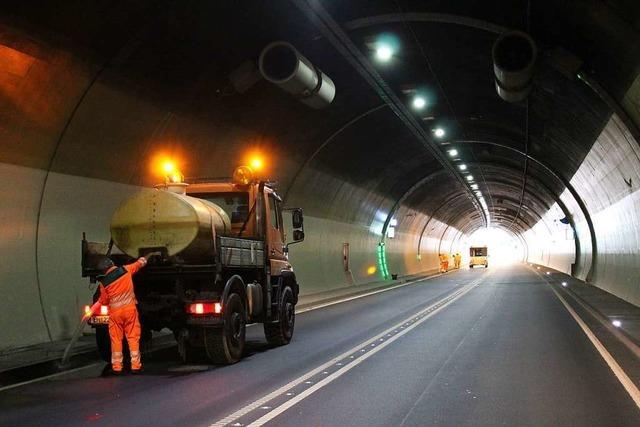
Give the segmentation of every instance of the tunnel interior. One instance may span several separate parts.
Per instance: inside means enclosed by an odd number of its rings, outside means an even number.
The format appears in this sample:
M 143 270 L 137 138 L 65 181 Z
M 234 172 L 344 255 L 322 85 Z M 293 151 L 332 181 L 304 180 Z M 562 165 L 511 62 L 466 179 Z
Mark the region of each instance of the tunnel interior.
M 640 109 L 640 24 L 625 18 L 638 15 L 639 5 L 623 0 L 592 2 L 473 2 L 408 1 L 292 2 L 105 1 L 39 5 L 30 1 L 3 4 L 0 37 L 0 176 L 4 184 L 0 193 L 0 253 L 5 262 L 0 274 L 0 312 L 9 314 L 0 335 L 3 350 L 69 337 L 76 317 L 94 289 L 80 275 L 80 242 L 83 231 L 91 240 L 109 241 L 109 217 L 124 198 L 159 181 L 154 160 L 161 156 L 173 158 L 188 177 L 225 177 L 253 152 L 265 157 L 264 176 L 278 181 L 278 189 L 286 205 L 304 208 L 307 238 L 290 252 L 304 295 L 438 271 L 438 253 L 467 253 L 474 236 L 489 227 L 502 230 L 517 248 L 518 259 L 563 271 L 636 305 L 640 304 L 640 229 L 638 185 L 640 181 Z M 278 39 L 288 42 L 335 83 L 336 95 L 327 108 L 313 109 L 260 76 L 257 60 L 263 48 Z M 508 103 L 497 95 L 492 48 L 498 36 L 513 30 L 527 32 L 536 42 L 538 53 L 526 100 Z M 504 68 L 511 72 L 526 65 L 530 47 L 515 40 L 504 45 Z M 270 58 L 269 72 L 284 80 L 296 59 L 283 51 Z M 391 50 L 384 60 L 376 56 L 381 46 Z

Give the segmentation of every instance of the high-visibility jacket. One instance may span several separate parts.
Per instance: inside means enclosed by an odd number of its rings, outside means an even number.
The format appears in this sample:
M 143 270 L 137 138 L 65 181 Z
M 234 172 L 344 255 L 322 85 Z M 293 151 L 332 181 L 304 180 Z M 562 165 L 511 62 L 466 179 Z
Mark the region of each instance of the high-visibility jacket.
M 134 263 L 119 267 L 114 266 L 109 269 L 105 275 L 98 277 L 99 282 L 100 296 L 98 302 L 102 305 L 108 305 L 110 312 L 116 311 L 127 306 L 135 306 L 136 302 L 133 284 L 132 275 L 146 265 L 146 258 L 140 258 Z
M 120 267 L 111 267 L 104 276 L 99 277 L 100 285 L 100 297 L 96 304 L 109 305 L 109 331 L 111 343 L 111 355 L 112 369 L 116 372 L 121 372 L 123 367 L 123 339 L 127 338 L 131 360 L 131 369 L 138 372 L 142 367 L 139 345 L 141 329 L 136 306 L 132 275 L 146 265 L 146 259 L 143 257 L 134 263 Z

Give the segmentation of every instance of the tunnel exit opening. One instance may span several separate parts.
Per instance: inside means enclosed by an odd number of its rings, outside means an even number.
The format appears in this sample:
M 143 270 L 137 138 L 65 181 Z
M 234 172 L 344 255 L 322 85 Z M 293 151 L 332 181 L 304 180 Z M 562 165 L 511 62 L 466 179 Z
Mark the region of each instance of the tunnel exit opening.
M 476 231 L 470 235 L 467 241 L 467 245 L 464 249 L 464 252 L 468 257 L 472 248 L 479 248 L 486 247 L 487 254 L 487 258 L 489 266 L 505 266 L 524 261 L 526 252 L 522 243 L 517 237 L 501 228 L 493 227 L 488 228 L 483 228 Z

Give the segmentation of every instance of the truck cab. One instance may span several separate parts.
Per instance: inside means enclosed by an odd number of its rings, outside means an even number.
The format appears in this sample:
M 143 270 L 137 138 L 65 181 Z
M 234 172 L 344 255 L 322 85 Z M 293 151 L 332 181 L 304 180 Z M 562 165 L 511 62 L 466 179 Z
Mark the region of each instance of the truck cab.
M 183 361 L 205 357 L 215 363 L 234 363 L 242 357 L 246 324 L 263 322 L 266 340 L 273 345 L 287 344 L 292 338 L 295 321 L 295 306 L 298 300 L 299 285 L 288 257 L 289 246 L 304 240 L 303 211 L 299 208 L 285 209 L 274 182 L 255 180 L 249 167 L 237 168 L 233 179 L 196 179 L 179 182 L 168 181 L 152 190 L 145 190 L 125 201 L 114 214 L 111 225 L 112 240 L 109 245 L 83 240 L 83 275 L 96 282 L 100 273 L 92 269 L 91 258 L 97 253 L 107 253 L 118 264 L 126 264 L 147 253 L 156 252 L 162 255 L 150 258 L 147 267 L 134 276 L 134 284 L 143 336 L 151 336 L 151 331 L 167 328 L 173 331 Z M 108 318 L 108 307 L 100 315 L 92 317 L 90 322 L 96 329 L 96 337 L 100 353 L 106 358 L 110 346 L 105 328 Z M 292 239 L 288 239 L 283 218 L 285 210 L 291 214 Z

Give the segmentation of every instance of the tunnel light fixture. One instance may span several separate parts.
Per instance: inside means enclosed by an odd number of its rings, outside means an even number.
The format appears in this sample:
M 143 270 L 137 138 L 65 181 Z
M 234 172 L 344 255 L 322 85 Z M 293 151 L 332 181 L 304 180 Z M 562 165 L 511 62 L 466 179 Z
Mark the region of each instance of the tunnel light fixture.
M 448 152 L 449 156 L 454 157 L 458 155 L 458 153 L 457 149 L 452 149 L 448 150 Z
M 414 108 L 418 110 L 419 110 L 423 109 L 426 105 L 426 100 L 424 97 L 420 96 L 415 96 L 412 103 Z
M 478 184 L 471 184 L 471 189 L 476 190 L 478 190 Z
M 376 49 L 376 58 L 381 62 L 388 62 L 393 56 L 393 50 L 390 45 L 384 44 L 380 44 Z
M 567 287 L 567 282 L 564 281 L 560 284 L 564 287 Z
M 445 132 L 444 129 L 440 128 L 435 128 L 433 131 L 434 135 L 438 138 L 441 138 L 445 136 Z
M 622 322 L 619 320 L 613 320 L 612 322 L 613 326 L 614 326 L 618 328 L 622 326 Z
M 471 175 L 467 175 L 466 178 L 467 181 L 473 181 L 474 177 Z
M 467 169 L 467 165 L 465 164 L 461 164 L 458 166 L 461 171 L 465 171 Z
M 552 273 L 548 271 L 547 270 L 546 274 L 549 275 Z

